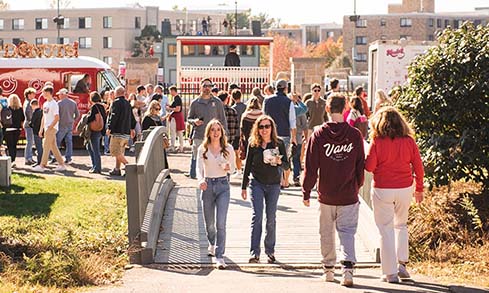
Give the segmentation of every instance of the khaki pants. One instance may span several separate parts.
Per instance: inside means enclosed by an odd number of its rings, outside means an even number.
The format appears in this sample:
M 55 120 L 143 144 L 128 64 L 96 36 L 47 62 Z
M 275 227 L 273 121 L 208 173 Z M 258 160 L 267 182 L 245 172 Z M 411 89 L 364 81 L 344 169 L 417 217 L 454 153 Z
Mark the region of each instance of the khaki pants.
M 44 131 L 43 148 L 43 155 L 41 161 L 41 166 L 46 166 L 47 164 L 50 152 L 52 152 L 56 159 L 59 165 L 63 165 L 64 164 L 63 159 L 59 150 L 57 146 L 56 139 L 56 134 L 57 130 L 53 128 Z

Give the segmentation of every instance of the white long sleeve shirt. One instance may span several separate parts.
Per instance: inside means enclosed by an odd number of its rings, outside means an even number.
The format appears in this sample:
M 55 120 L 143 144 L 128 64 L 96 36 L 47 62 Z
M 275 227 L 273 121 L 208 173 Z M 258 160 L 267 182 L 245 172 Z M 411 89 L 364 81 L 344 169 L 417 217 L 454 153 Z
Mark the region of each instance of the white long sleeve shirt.
M 207 158 L 205 160 L 203 156 L 204 150 L 203 144 L 199 147 L 198 152 L 196 165 L 197 177 L 199 184 L 206 180 L 204 178 L 214 178 L 223 177 L 234 172 L 236 168 L 235 159 L 235 154 L 234 150 L 232 146 L 228 144 L 226 147 L 226 149 L 229 153 L 226 159 L 220 152 L 218 156 L 214 156 L 209 150 L 206 154 Z M 228 172 L 223 169 L 222 164 L 225 162 L 229 163 L 230 169 Z

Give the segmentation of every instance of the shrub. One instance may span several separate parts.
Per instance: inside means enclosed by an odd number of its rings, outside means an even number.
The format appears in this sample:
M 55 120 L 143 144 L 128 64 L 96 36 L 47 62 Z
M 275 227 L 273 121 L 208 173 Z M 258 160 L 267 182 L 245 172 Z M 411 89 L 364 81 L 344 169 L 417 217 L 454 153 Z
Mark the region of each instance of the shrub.
M 419 146 L 422 153 L 426 169 L 426 176 L 431 186 L 449 185 L 452 181 L 461 180 L 471 180 L 482 183 L 485 189 L 489 189 L 489 33 L 489 25 L 475 27 L 467 21 L 459 30 L 447 29 L 438 37 L 439 45 L 430 49 L 426 54 L 418 57 L 410 66 L 408 76 L 409 82 L 396 103 L 412 123 L 415 129 Z

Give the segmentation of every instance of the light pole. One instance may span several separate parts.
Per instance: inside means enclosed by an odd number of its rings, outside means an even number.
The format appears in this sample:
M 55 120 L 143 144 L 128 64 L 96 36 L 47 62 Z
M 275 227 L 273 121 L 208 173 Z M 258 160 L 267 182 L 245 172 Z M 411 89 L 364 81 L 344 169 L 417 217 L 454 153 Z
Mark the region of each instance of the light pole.
M 353 11 L 353 15 L 349 18 L 350 20 L 353 24 L 353 29 L 352 31 L 353 35 L 352 50 L 351 55 L 352 53 L 352 74 L 355 75 L 356 73 L 356 28 L 357 22 L 360 18 L 361 17 L 357 15 L 356 10 L 356 0 L 352 0 L 354 1 Z
M 60 0 L 57 0 L 57 15 L 58 19 L 57 26 L 57 43 L 60 44 L 60 26 L 59 22 L 60 10 Z
M 237 5 L 237 1 L 235 1 L 235 36 L 237 36 L 238 30 L 237 32 L 238 28 L 238 14 Z

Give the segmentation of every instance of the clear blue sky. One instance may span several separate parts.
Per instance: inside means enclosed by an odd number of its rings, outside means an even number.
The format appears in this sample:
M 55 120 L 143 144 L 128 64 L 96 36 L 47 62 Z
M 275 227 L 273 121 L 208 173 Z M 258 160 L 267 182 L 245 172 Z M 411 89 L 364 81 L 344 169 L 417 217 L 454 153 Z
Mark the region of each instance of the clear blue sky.
M 267 13 L 270 17 L 281 18 L 281 23 L 294 24 L 318 23 L 333 22 L 341 23 L 343 15 L 347 15 L 352 14 L 354 0 L 335 0 L 337 1 L 304 0 L 294 1 L 246 0 L 237 1 L 238 9 L 251 9 L 253 14 L 257 14 L 261 12 Z M 235 6 L 235 1 L 223 0 L 170 0 L 160 1 L 140 0 L 139 3 L 145 6 L 158 6 L 162 9 L 166 9 L 170 10 L 175 4 L 181 8 L 186 7 L 190 10 L 195 9 L 223 9 L 234 10 Z M 475 7 L 489 7 L 489 0 L 436 0 L 435 5 L 436 12 L 473 11 Z M 403 0 L 357 0 L 357 14 L 381 14 L 387 12 L 387 5 L 390 3 L 401 3 Z M 124 6 L 131 3 L 137 2 L 133 0 L 70 0 L 71 4 L 70 7 L 80 8 L 93 7 L 111 7 Z M 11 9 L 37 9 L 48 8 L 49 0 L 3 0 L 11 4 Z M 286 3 L 298 3 L 294 5 L 286 4 Z M 59 0 L 62 2 L 67 0 Z

